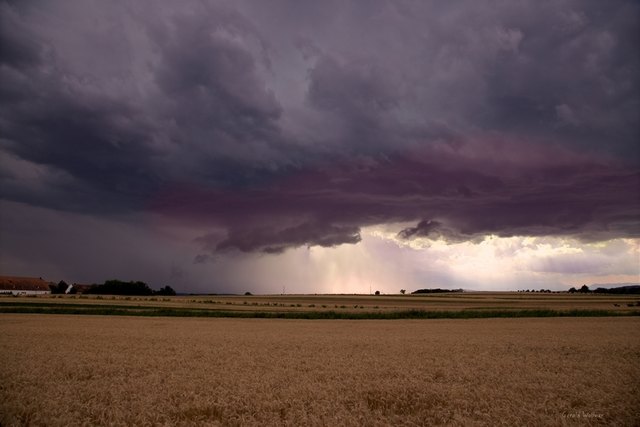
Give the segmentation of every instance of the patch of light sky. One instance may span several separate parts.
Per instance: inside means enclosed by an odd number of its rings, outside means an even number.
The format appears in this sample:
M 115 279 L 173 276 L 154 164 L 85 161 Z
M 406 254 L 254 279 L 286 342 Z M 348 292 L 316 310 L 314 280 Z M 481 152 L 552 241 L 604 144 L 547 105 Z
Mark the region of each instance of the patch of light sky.
M 481 291 L 504 291 L 526 289 L 566 290 L 572 286 L 600 284 L 615 286 L 621 283 L 640 283 L 640 239 L 617 239 L 595 243 L 587 243 L 564 237 L 534 237 L 522 236 L 506 237 L 490 236 L 481 241 L 449 244 L 443 241 L 431 241 L 427 239 L 402 240 L 397 237 L 398 227 L 390 226 L 365 227 L 361 233 L 363 241 L 354 245 L 347 244 L 329 248 L 316 246 L 291 249 L 280 255 L 219 255 L 214 263 L 194 267 L 205 278 L 214 271 L 219 285 L 261 293 L 324 293 L 367 294 L 378 290 L 383 293 L 394 294 L 405 288 L 409 292 L 423 288 L 458 288 Z
M 314 281 L 319 292 L 369 293 L 369 288 L 387 293 L 397 293 L 402 288 L 410 291 L 421 288 L 461 288 L 475 290 L 499 290 L 542 289 L 563 290 L 584 284 L 602 284 L 635 283 L 640 281 L 640 241 L 636 239 L 616 239 L 603 242 L 589 243 L 566 237 L 537 237 L 521 236 L 507 237 L 489 236 L 482 241 L 449 244 L 440 240 L 416 239 L 407 241 L 398 238 L 392 226 L 364 228 L 362 232 L 362 242 L 357 245 L 345 245 L 335 248 L 314 247 L 307 249 L 298 249 L 292 252 L 308 251 L 308 259 L 303 263 L 315 274 Z

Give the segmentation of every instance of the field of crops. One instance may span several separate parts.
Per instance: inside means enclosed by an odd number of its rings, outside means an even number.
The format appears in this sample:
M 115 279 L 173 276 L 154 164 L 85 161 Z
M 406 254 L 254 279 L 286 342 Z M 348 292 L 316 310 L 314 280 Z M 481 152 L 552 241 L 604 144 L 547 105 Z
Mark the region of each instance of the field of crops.
M 0 347 L 5 362 L 0 367 L 0 425 L 376 425 L 638 425 L 640 419 L 640 317 L 437 320 L 323 320 L 184 318 L 18 314 L 0 314 Z
M 571 294 L 565 293 L 546 294 L 540 293 L 476 292 L 420 295 L 262 295 L 258 296 L 226 295 L 159 297 L 76 295 L 47 295 L 36 297 L 22 297 L 0 296 L 0 312 L 29 313 L 159 315 L 209 317 L 253 317 L 360 318 L 425 318 L 436 317 L 463 318 L 488 317 L 541 317 L 570 311 L 575 315 L 640 315 L 640 295 Z

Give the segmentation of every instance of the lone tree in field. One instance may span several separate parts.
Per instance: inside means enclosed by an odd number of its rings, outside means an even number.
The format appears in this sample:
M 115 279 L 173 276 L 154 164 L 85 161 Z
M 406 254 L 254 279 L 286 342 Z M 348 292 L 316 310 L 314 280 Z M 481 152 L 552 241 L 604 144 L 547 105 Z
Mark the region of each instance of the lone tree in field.
M 377 296 L 381 295 L 380 294 L 380 291 L 378 290 L 376 290 L 374 294 Z
M 405 289 L 401 289 L 400 292 L 400 293 L 404 295 L 406 292 L 406 290 Z

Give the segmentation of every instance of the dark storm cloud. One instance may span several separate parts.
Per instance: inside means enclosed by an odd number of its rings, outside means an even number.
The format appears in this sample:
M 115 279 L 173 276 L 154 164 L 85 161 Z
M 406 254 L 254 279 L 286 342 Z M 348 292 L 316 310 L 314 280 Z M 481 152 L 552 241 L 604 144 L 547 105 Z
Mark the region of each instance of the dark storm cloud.
M 619 2 L 611 9 L 601 3 L 591 2 L 578 5 L 553 11 L 553 2 L 544 6 L 546 22 L 542 21 L 543 16 L 539 14 L 512 16 L 509 23 L 512 27 L 499 36 L 503 43 L 513 43 L 513 50 L 500 53 L 486 80 L 487 90 L 485 107 L 478 115 L 478 122 L 487 127 L 506 129 L 540 135 L 552 135 L 580 148 L 601 148 L 604 143 L 608 150 L 636 157 L 632 160 L 637 165 L 639 152 L 634 142 L 640 135 L 637 122 L 640 88 L 638 84 L 639 56 L 633 52 L 638 35 L 638 5 L 630 2 Z
M 28 30 L 24 28 L 18 17 L 7 7 L 3 5 L 2 26 L 0 26 L 0 41 L 2 48 L 0 51 L 0 63 L 7 65 L 15 65 L 21 67 L 33 65 L 39 62 L 39 47 L 38 43 L 30 39 Z
M 244 149 L 249 150 L 259 144 L 278 145 L 280 137 L 276 122 L 282 111 L 273 93 L 266 88 L 257 76 L 257 58 L 239 42 L 233 39 L 237 34 L 250 39 L 255 38 L 252 33 L 241 26 L 244 22 L 233 13 L 227 22 L 220 22 L 220 17 L 213 13 L 200 16 L 178 16 L 164 27 L 156 26 L 151 33 L 154 38 L 161 40 L 160 50 L 161 58 L 154 75 L 162 104 L 160 117 L 171 121 L 170 135 L 175 142 L 199 151 L 207 157 L 226 156 L 232 159 L 234 154 Z
M 109 202 L 118 205 L 139 205 L 139 199 L 154 188 L 154 173 L 150 163 L 156 151 L 148 144 L 149 128 L 144 117 L 125 99 L 114 99 L 106 94 L 94 91 L 92 77 L 69 74 L 59 68 L 52 47 L 34 34 L 25 23 L 19 22 L 21 12 L 2 3 L 3 31 L 9 36 L 3 39 L 0 75 L 2 82 L 0 102 L 3 112 L 0 128 L 2 132 L 2 150 L 26 162 L 23 167 L 51 168 L 51 175 L 65 175 L 72 179 L 62 180 L 64 188 L 56 187 L 60 180 L 51 182 L 51 197 L 42 194 L 39 200 L 33 200 L 29 191 L 20 191 L 20 177 L 8 177 L 2 187 L 6 197 L 41 205 L 83 210 L 109 207 Z M 105 197 L 105 203 L 98 200 Z
M 423 237 L 454 242 L 479 239 L 488 234 L 503 236 L 526 235 L 561 235 L 593 240 L 640 236 L 640 206 L 637 193 L 640 175 L 617 164 L 608 164 L 595 159 L 577 157 L 561 148 L 543 147 L 519 142 L 515 151 L 512 143 L 488 141 L 469 142 L 455 148 L 446 143 L 420 152 L 399 154 L 377 162 L 371 160 L 346 164 L 338 164 L 288 177 L 270 187 L 244 193 L 215 191 L 192 191 L 182 188 L 166 194 L 155 202 L 154 208 L 170 216 L 201 225 L 222 227 L 228 233 L 209 236 L 202 248 L 212 253 L 230 250 L 276 252 L 288 246 L 315 245 L 326 246 L 357 242 L 360 227 L 378 224 L 417 221 L 417 225 L 403 230 L 398 236 L 405 239 Z
M 153 211 L 215 231 L 198 241 L 207 253 L 233 251 L 278 253 L 292 246 L 357 243 L 363 226 L 401 222 L 416 223 L 399 234 L 402 238 L 429 237 L 454 241 L 479 239 L 484 235 L 569 235 L 587 239 L 639 236 L 639 108 L 638 3 L 587 1 L 501 3 L 487 0 L 444 4 L 440 2 L 310 2 L 203 2 L 135 4 L 121 2 L 95 3 L 2 2 L 0 69 L 1 197 L 34 205 L 94 213 Z
M 444 240 L 448 242 L 461 242 L 471 240 L 473 236 L 471 235 L 463 235 L 455 231 L 448 228 L 438 221 L 428 220 L 421 221 L 414 227 L 405 228 L 398 233 L 398 237 L 402 239 L 411 239 L 417 237 L 424 237 L 433 240 Z
M 103 69 L 77 71 L 61 60 L 50 40 L 30 29 L 22 12 L 3 3 L 3 15 L 8 23 L 2 30 L 10 35 L 3 38 L 2 75 L 2 107 L 5 112 L 2 122 L 2 149 L 16 157 L 69 175 L 69 193 L 61 199 L 41 199 L 38 204 L 53 206 L 75 206 L 80 210 L 135 209 L 166 182 L 186 180 L 200 180 L 210 185 L 222 185 L 248 182 L 267 175 L 277 155 L 283 165 L 288 161 L 278 154 L 285 142 L 279 134 L 275 121 L 282 111 L 274 97 L 256 77 L 256 60 L 247 49 L 234 39 L 238 34 L 253 37 L 245 22 L 235 14 L 208 8 L 200 13 L 177 14 L 163 22 L 151 22 L 142 34 L 153 43 L 153 51 L 148 53 L 153 64 L 139 82 L 130 80 L 130 76 L 112 75 Z M 77 199 L 81 191 L 98 193 L 97 200 L 79 204 Z M 28 195 L 13 191 L 12 198 L 30 201 Z M 14 181 L 4 187 L 15 187 L 20 184 Z M 92 61 L 92 54 L 88 53 L 84 61 Z M 138 83 L 144 87 L 140 90 L 134 90 Z
M 292 227 L 288 227 L 281 230 L 276 230 L 272 227 L 266 227 L 261 229 L 239 230 L 232 229 L 229 237 L 216 245 L 216 252 L 234 248 L 246 252 L 261 250 L 267 253 L 280 253 L 290 246 L 315 245 L 329 247 L 347 243 L 354 244 L 361 240 L 358 227 L 330 224 L 304 223 Z
M 385 115 L 394 107 L 399 96 L 395 91 L 384 70 L 378 64 L 367 61 L 340 63 L 337 59 L 324 55 L 319 57 L 309 76 L 308 101 L 313 107 L 331 114 L 333 119 L 344 131 L 342 138 L 349 140 L 349 148 L 362 152 L 371 151 L 371 145 L 378 149 L 390 143 L 389 138 L 391 134 Z

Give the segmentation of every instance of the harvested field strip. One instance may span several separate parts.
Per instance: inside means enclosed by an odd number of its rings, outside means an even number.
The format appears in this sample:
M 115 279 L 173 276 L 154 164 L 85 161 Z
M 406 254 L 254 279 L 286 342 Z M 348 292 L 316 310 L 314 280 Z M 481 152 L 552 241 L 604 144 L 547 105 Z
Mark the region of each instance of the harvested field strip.
M 599 317 L 622 316 L 640 316 L 640 310 L 621 311 L 605 310 L 587 310 L 583 309 L 563 310 L 541 309 L 484 309 L 438 310 L 433 311 L 423 310 L 372 311 L 355 312 L 351 311 L 262 311 L 258 310 L 245 311 L 175 308 L 171 307 L 156 307 L 147 305 L 129 306 L 89 304 L 81 304 L 2 302 L 0 306 L 0 313 L 73 314 L 131 316 L 202 317 L 255 318 L 308 319 L 391 319 L 462 319 L 485 318 L 516 318 L 539 317 Z
M 442 296 L 435 295 L 426 296 L 370 295 L 212 295 L 185 295 L 165 298 L 133 296 L 53 295 L 34 297 L 14 297 L 0 296 L 0 304 L 35 303 L 86 306 L 114 306 L 125 308 L 147 307 L 192 310 L 255 311 L 286 312 L 291 311 L 309 311 L 372 312 L 414 310 L 443 311 L 478 310 L 609 310 L 620 311 L 640 310 L 640 297 L 632 295 L 608 297 L 593 295 L 548 294 L 543 295 L 514 293 L 475 293 L 463 294 Z

